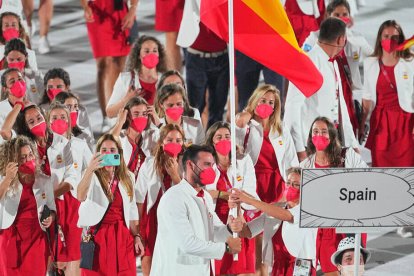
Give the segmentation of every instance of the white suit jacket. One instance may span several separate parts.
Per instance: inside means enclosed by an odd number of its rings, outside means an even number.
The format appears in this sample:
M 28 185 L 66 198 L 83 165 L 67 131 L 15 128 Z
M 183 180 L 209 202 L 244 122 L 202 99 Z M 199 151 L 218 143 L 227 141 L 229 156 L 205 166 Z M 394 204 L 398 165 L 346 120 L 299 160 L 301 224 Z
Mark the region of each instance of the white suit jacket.
M 317 116 L 324 116 L 333 121 L 333 109 L 338 100 L 336 98 L 336 84 L 335 80 L 336 78 L 339 86 L 339 98 L 344 134 L 344 142 L 346 147 L 352 147 L 357 148 L 359 144 L 355 138 L 343 94 L 339 70 L 336 62 L 333 63 L 335 72 L 331 62 L 329 62 L 329 57 L 317 43 L 308 54 L 315 65 L 324 77 L 324 81 L 321 88 L 314 94 L 308 98 L 303 95 L 296 86 L 290 82 L 285 107 L 285 111 L 284 120 L 290 131 L 294 141 L 297 152 L 304 151 L 306 146 L 309 133 L 312 123 Z
M 365 168 L 369 166 L 362 160 L 360 154 L 356 153 L 354 149 L 352 148 L 348 148 L 345 155 L 345 168 Z M 315 161 L 316 155 L 312 154 L 305 159 L 300 163 L 300 167 L 305 168 L 315 168 Z
M 145 155 L 147 157 L 152 155 L 152 151 L 156 145 L 159 138 L 159 129 L 151 124 L 150 127 L 142 132 L 142 142 L 141 149 Z M 127 165 L 128 165 L 131 157 L 133 148 L 128 139 L 127 135 L 123 132 L 121 132 L 120 137 L 120 139 L 123 151 L 124 160 Z
M 104 192 L 98 179 L 94 173 L 88 191 L 86 200 L 81 202 L 79 209 L 79 214 L 78 227 L 86 227 L 95 225 L 101 221 L 109 205 L 109 201 Z M 122 198 L 123 202 L 124 219 L 127 227 L 129 228 L 130 222 L 132 220 L 137 220 L 139 219 L 137 206 L 135 202 L 135 196 L 133 192 L 132 196 L 132 200 L 130 200 L 127 190 L 124 187 L 120 181 L 118 184 Z M 134 175 L 131 173 L 128 174 L 134 184 Z
M 299 205 L 287 210 L 293 215 L 294 223 L 286 222 L 282 223 L 282 238 L 285 246 L 291 255 L 297 258 L 308 259 L 312 260 L 313 266 L 316 267 L 316 242 L 318 229 L 303 228 L 299 228 L 299 220 L 300 208 Z M 280 227 L 281 221 L 265 214 L 260 216 L 247 224 L 253 237 L 264 231 L 262 250 L 263 262 L 269 265 L 273 265 L 274 257 L 272 238 Z
M 90 160 L 92 159 L 93 155 L 86 142 L 83 140 L 76 137 L 71 137 L 70 142 L 72 153 L 73 163 L 73 167 L 76 173 L 76 180 L 74 184 L 76 186 L 73 186 L 71 192 L 74 198 L 77 198 L 77 187 L 82 178 L 82 174 L 89 164 Z
M 184 116 L 182 116 L 182 124 L 181 126 L 184 132 L 186 143 L 193 144 L 203 144 L 205 141 L 205 134 L 203 126 L 201 122 L 201 120 Z M 166 124 L 165 117 L 164 118 L 160 118 L 160 122 L 164 125 Z
M 0 102 L 0 129 L 2 128 L 5 120 L 7 116 L 12 110 L 13 108 L 8 100 L 9 99 L 6 99 Z M 16 135 L 15 131 L 13 129 L 12 131 L 12 137 L 13 139 Z M 1 144 L 4 140 L 0 134 L 0 142 Z
M 251 160 L 250 156 L 246 155 L 241 159 L 237 159 L 237 165 L 235 169 L 231 164 L 227 171 L 227 177 L 231 183 L 233 176 L 235 184 L 231 187 L 242 189 L 259 200 L 259 198 L 256 192 L 256 178 L 254 166 Z M 206 185 L 206 190 L 217 190 L 217 183 L 220 176 L 220 171 L 215 163 L 214 168 L 216 175 L 214 183 L 210 185 Z M 250 205 L 242 203 L 243 209 L 248 210 L 255 210 L 256 208 Z M 218 199 L 214 198 L 214 209 L 217 200 Z
M 414 113 L 414 60 L 408 61 L 401 58 L 400 59 L 394 69 L 395 78 L 397 87 L 398 98 L 400 106 L 403 110 L 410 113 Z M 380 73 L 380 69 L 379 65 L 378 58 L 374 57 L 370 57 L 365 60 L 364 65 L 364 78 L 365 88 L 363 96 L 363 99 L 370 100 L 374 103 L 371 110 L 375 107 L 377 94 L 376 89 L 377 81 Z
M 285 182 L 287 178 L 286 172 L 289 168 L 298 166 L 299 164 L 294 144 L 288 128 L 283 128 L 283 132 L 281 136 L 277 131 L 273 132 L 272 129 L 269 133 L 269 138 L 275 152 L 279 170 Z M 247 155 L 248 153 L 254 164 L 256 164 L 261 150 L 261 146 L 263 142 L 263 128 L 260 123 L 252 119 L 245 128 L 238 128 L 236 125 L 236 134 L 237 144 L 243 147 L 248 128 L 250 128 L 246 148 L 244 150 Z
M 118 77 L 114 85 L 114 87 L 110 98 L 107 104 L 107 107 L 114 104 L 118 103 L 127 93 L 130 85 L 131 79 L 131 74 L 128 70 L 128 72 L 121 72 Z M 136 89 L 141 88 L 141 86 L 139 80 L 139 76 L 137 72 L 135 72 L 135 78 L 134 85 Z
M 214 212 L 212 199 L 208 192 L 204 192 L 205 205 L 201 197 L 197 197 L 197 192 L 184 178 L 180 183 L 170 188 L 161 199 L 158 209 L 157 215 L 158 219 L 158 232 L 153 257 L 151 271 L 150 275 L 157 276 L 210 276 L 210 267 L 212 259 L 221 259 L 225 251 L 225 241 L 230 234 L 227 229 Z
M 42 173 L 37 173 L 35 176 L 35 181 L 32 188 L 34 196 L 36 200 L 37 207 L 39 220 L 39 224 L 44 231 L 45 229 L 40 222 L 41 213 L 45 204 L 52 210 L 56 211 L 53 187 L 50 182 L 50 178 Z M 10 227 L 13 223 L 16 217 L 22 193 L 23 187 L 20 181 L 17 186 L 17 190 L 12 194 L 9 190 L 0 201 L 0 229 L 6 229 Z M 4 178 L 1 176 L 0 182 Z

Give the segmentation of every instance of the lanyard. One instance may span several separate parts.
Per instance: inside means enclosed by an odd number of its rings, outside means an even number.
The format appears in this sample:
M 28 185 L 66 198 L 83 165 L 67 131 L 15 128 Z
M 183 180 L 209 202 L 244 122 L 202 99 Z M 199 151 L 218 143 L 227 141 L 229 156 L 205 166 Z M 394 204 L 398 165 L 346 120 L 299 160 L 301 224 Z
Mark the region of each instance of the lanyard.
M 386 70 L 384 65 L 381 59 L 379 59 L 379 61 L 380 71 L 385 78 L 386 80 L 389 84 L 392 90 L 395 90 L 393 91 L 397 92 L 397 90 L 393 83 L 391 81 L 387 71 Z

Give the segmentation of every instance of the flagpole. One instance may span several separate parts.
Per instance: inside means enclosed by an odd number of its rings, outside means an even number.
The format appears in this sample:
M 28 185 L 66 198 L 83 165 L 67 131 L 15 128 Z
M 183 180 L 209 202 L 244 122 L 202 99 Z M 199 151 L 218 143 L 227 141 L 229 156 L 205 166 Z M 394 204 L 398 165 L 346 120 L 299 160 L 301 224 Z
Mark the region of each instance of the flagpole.
M 228 46 L 229 62 L 229 69 L 230 79 L 229 86 L 230 106 L 228 111 L 230 112 L 231 130 L 231 163 L 233 168 L 232 183 L 232 187 L 239 188 L 241 187 L 235 187 L 235 179 L 237 174 L 236 157 L 236 146 L 235 113 L 236 115 L 235 104 L 235 68 L 234 55 L 235 57 L 234 44 L 234 28 L 233 5 L 233 0 L 228 0 L 228 24 L 229 42 Z M 238 213 L 237 208 L 232 208 L 230 211 L 230 215 L 237 219 Z M 234 254 L 233 260 L 238 261 L 238 254 Z M 238 237 L 238 233 L 233 233 L 233 237 Z

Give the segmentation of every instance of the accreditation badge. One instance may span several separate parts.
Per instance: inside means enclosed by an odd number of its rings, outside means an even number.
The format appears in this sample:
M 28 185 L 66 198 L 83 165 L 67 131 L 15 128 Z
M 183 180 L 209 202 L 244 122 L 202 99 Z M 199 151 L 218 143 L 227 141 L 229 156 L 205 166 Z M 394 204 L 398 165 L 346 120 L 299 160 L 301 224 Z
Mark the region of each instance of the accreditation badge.
M 312 264 L 310 260 L 296 258 L 295 263 L 293 274 L 293 276 L 308 276 L 310 275 L 311 267 Z

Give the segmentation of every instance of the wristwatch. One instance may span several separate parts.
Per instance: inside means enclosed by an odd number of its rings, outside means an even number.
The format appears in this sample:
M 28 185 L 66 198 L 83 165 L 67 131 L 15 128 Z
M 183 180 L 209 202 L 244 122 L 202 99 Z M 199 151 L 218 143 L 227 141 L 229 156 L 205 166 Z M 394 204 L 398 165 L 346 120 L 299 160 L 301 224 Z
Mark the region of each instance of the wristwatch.
M 230 248 L 227 242 L 225 242 L 225 248 L 226 246 L 225 251 L 226 253 L 230 253 Z

